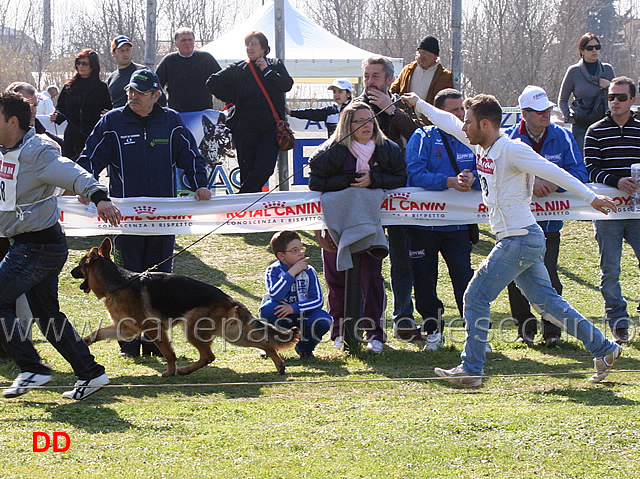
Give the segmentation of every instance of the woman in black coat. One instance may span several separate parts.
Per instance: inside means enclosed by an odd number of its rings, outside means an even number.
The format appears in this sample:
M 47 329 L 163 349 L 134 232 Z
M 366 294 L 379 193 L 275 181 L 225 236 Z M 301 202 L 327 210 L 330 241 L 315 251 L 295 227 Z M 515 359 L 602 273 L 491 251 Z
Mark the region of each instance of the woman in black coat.
M 235 104 L 235 110 L 228 122 L 239 161 L 241 185 L 240 193 L 260 192 L 274 170 L 279 151 L 276 140 L 276 125 L 271 109 L 250 68 L 250 62 L 270 97 L 280 120 L 285 120 L 285 93 L 291 90 L 293 82 L 283 63 L 276 59 L 265 58 L 270 51 L 266 36 L 262 32 L 254 31 L 245 36 L 245 42 L 248 59 L 231 64 L 223 70 L 212 75 L 207 82 L 207 86 L 213 95 L 225 102 Z
M 99 79 L 100 67 L 98 54 L 90 49 L 82 49 L 75 58 L 75 66 L 76 72 L 71 79 L 66 82 L 59 96 L 55 112 L 51 114 L 50 119 L 58 125 L 67 120 L 67 125 L 64 134 L 64 141 L 62 151 L 63 156 L 76 160 L 84 147 L 86 140 L 99 120 L 101 115 L 112 108 L 112 104 L 107 85 Z
M 314 191 L 327 192 L 339 191 L 349 188 L 393 189 L 406 186 L 407 172 L 403 153 L 399 146 L 384 135 L 379 127 L 371 109 L 366 103 L 355 101 L 344 107 L 334 135 L 314 152 L 310 159 L 309 188 Z M 382 272 L 382 260 L 364 253 L 361 257 L 362 326 L 366 331 L 368 344 L 367 350 L 374 353 L 381 353 L 385 338 L 383 321 L 385 296 Z M 328 300 L 329 312 L 334 319 L 331 336 L 336 348 L 341 349 L 344 344 L 343 327 L 345 284 L 345 272 L 337 269 L 337 246 L 327 235 L 316 233 L 316 237 L 323 250 L 323 261 L 325 280 L 329 290 Z M 358 208 L 358 204 L 347 204 L 345 208 Z M 325 211 L 328 216 L 332 211 Z

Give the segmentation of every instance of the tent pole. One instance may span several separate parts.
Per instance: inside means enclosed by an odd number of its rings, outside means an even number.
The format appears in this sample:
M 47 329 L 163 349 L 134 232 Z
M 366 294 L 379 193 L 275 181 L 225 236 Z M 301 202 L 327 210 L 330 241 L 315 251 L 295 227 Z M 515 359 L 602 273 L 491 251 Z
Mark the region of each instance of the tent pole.
M 285 17 L 284 0 L 274 0 L 274 21 L 275 43 L 275 54 L 277 58 L 284 62 L 285 58 Z M 289 182 L 289 154 L 285 151 L 280 151 L 278 159 L 278 181 L 281 191 L 289 191 L 290 187 Z

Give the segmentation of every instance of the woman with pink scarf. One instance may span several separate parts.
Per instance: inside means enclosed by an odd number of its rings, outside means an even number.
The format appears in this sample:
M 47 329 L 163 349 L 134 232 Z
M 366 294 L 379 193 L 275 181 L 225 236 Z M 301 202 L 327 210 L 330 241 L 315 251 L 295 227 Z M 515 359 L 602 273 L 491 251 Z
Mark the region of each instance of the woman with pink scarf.
M 311 190 L 325 192 L 342 190 L 348 188 L 392 189 L 406 186 L 407 177 L 406 166 L 401 148 L 382 133 L 370 107 L 363 102 L 352 102 L 343 110 L 335 132 L 310 158 L 309 186 Z M 367 332 L 367 350 L 374 353 L 381 353 L 385 338 L 383 323 L 385 293 L 382 272 L 382 260 L 363 253 L 361 261 L 361 275 L 363 316 L 369 324 L 362 324 Z M 329 292 L 329 311 L 334 320 L 331 337 L 337 349 L 341 349 L 344 344 L 342 321 L 344 313 L 344 296 L 345 272 L 336 269 L 336 246 L 328 235 L 317 232 L 318 241 L 323 250 L 324 273 Z M 358 204 L 350 204 L 344 208 L 358 208 Z

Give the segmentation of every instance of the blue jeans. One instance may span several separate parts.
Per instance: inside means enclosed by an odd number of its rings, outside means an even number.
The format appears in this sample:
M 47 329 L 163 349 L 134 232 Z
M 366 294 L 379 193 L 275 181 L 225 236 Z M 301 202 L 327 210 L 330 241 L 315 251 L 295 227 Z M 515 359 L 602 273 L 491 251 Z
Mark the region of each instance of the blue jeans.
M 466 339 L 464 349 L 461 355 L 462 365 L 466 372 L 472 375 L 482 375 L 486 351 L 486 346 L 490 317 L 490 304 L 510 282 L 514 281 L 536 311 L 547 319 L 563 327 L 570 334 L 579 339 L 592 354 L 597 357 L 604 356 L 616 348 L 615 343 L 607 340 L 597 328 L 567 303 L 552 287 L 543 259 L 545 250 L 545 237 L 540 227 L 535 224 L 525 228 L 529 231 L 528 235 L 507 237 L 499 241 L 481 264 L 468 286 L 464 296 L 464 317 L 466 321 Z
M 411 295 L 413 287 L 413 281 L 409 259 L 409 246 L 408 227 L 399 225 L 387 226 L 389 249 L 391 285 L 393 297 L 393 320 L 395 321 L 400 318 L 412 318 L 414 310 Z
M 22 372 L 31 372 L 39 374 L 50 374 L 50 368 L 42 364 L 39 356 L 15 315 L 15 301 L 21 295 L 25 293 L 35 321 L 46 338 L 71 365 L 76 376 L 82 380 L 92 379 L 105 373 L 104 367 L 96 362 L 88 347 L 59 308 L 58 297 L 58 276 L 67 258 L 67 243 L 51 244 L 39 244 L 25 243 L 11 246 L 7 254 L 0 264 L 0 325 L 0 341 L 14 360 Z
M 640 260 L 640 220 L 630 219 L 624 220 L 594 220 L 593 222 L 596 239 L 599 245 L 601 277 L 600 290 L 605 302 L 605 316 L 612 330 L 616 328 L 628 328 L 627 304 L 622 295 L 619 279 L 621 270 L 620 264 L 622 252 L 623 239 L 632 247 L 636 257 Z
M 301 331 L 300 340 L 296 348 L 297 353 L 308 352 L 312 352 L 325 334 L 329 331 L 332 323 L 332 319 L 330 315 L 322 309 L 318 309 L 282 318 L 278 318 L 275 313 L 275 308 L 281 303 L 274 301 L 268 301 L 260 307 L 260 317 L 272 324 L 278 327 L 289 329 L 295 326 L 300 328 Z

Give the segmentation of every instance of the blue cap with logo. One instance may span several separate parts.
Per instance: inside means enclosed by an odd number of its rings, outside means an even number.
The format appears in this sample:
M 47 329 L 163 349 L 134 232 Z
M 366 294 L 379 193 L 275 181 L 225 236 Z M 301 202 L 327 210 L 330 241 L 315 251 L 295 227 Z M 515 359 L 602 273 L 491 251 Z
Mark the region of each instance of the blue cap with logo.
M 131 40 L 128 36 L 124 35 L 120 35 L 116 37 L 112 40 L 111 46 L 111 50 L 113 51 L 121 47 L 126 44 L 133 46 L 133 44 Z
M 162 91 L 162 89 L 158 76 L 151 70 L 146 68 L 135 71 L 132 75 L 129 83 L 126 87 L 133 88 L 141 93 L 145 93 L 150 90 L 155 90 Z

